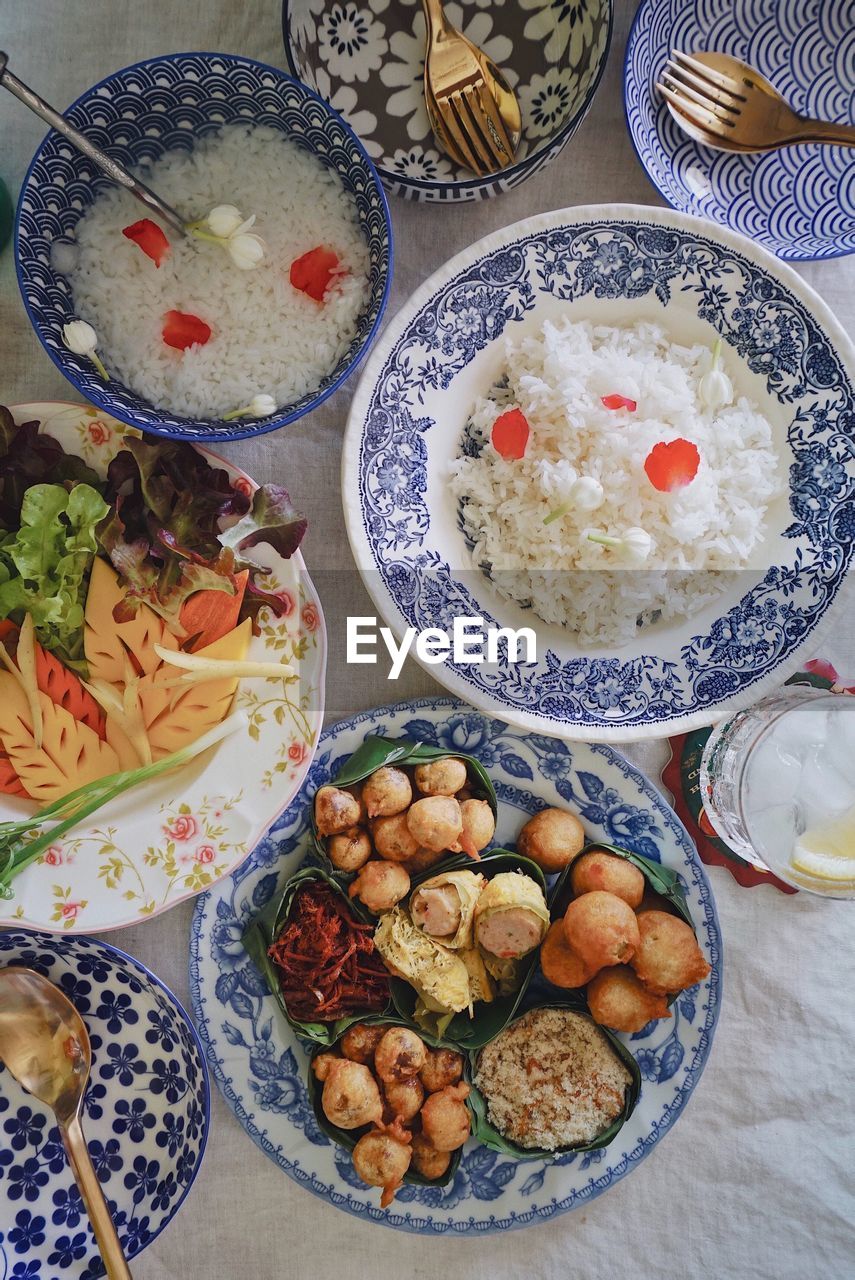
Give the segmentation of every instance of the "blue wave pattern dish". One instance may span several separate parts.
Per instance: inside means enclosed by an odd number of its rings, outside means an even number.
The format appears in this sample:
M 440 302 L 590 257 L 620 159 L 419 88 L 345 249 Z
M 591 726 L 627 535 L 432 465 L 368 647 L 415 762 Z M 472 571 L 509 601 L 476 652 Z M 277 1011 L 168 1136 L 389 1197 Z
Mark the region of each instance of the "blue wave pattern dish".
M 518 733 L 450 698 L 438 697 L 362 713 L 325 730 L 303 792 L 239 871 L 198 900 L 192 927 L 190 977 L 193 1008 L 214 1077 L 237 1118 L 260 1148 L 297 1182 L 346 1212 L 405 1231 L 434 1235 L 479 1234 L 525 1226 L 588 1203 L 638 1165 L 679 1117 L 709 1055 L 721 998 L 722 951 L 718 921 L 707 877 L 680 822 L 648 781 L 613 749 Z M 637 1109 L 610 1147 L 590 1153 L 565 1155 L 553 1162 L 514 1162 L 469 1141 L 453 1183 L 445 1188 L 404 1186 L 388 1211 L 379 1210 L 377 1194 L 355 1176 L 349 1154 L 332 1144 L 318 1128 L 305 1091 L 306 1051 L 286 1023 L 239 941 L 249 919 L 268 903 L 305 856 L 308 837 L 308 803 L 317 788 L 330 780 L 353 750 L 370 734 L 407 735 L 442 747 L 475 755 L 490 772 L 500 801 L 496 842 L 510 847 L 527 816 L 550 804 L 576 808 L 590 836 L 614 842 L 679 870 L 712 974 L 702 985 L 682 994 L 669 1021 L 651 1024 L 627 1040 L 645 1079 Z
M 706 49 L 730 54 L 757 68 L 801 114 L 849 123 L 853 120 L 853 68 L 855 64 L 855 12 L 851 0 L 642 0 L 625 51 L 624 99 L 629 133 L 640 160 L 656 188 L 675 208 L 710 218 L 748 236 L 785 259 L 808 260 L 837 257 L 855 251 L 855 170 L 851 152 L 841 147 L 804 145 L 769 154 L 731 155 L 700 146 L 679 129 L 655 88 L 672 47 L 688 52 Z
M 431 668 L 440 680 L 484 709 L 548 732 L 617 739 L 711 723 L 731 699 L 755 697 L 785 677 L 834 600 L 850 567 L 854 529 L 852 436 L 855 420 L 851 345 L 829 315 L 819 324 L 795 275 L 788 283 L 768 269 L 773 260 L 749 256 L 750 244 L 676 214 L 613 205 L 604 218 L 588 219 L 584 208 L 541 215 L 486 238 L 439 271 L 388 328 L 367 369 L 352 407 L 343 463 L 345 502 L 351 546 L 376 601 L 394 628 L 451 628 L 455 616 L 480 616 L 491 622 L 489 585 L 476 570 L 460 571 L 463 544 L 451 541 L 444 516 L 435 517 L 427 495 L 431 480 L 459 448 L 441 424 L 485 387 L 470 380 L 461 392 L 456 384 L 512 324 L 555 313 L 555 301 L 568 304 L 568 315 L 614 323 L 614 303 L 621 303 L 620 323 L 651 317 L 676 336 L 703 321 L 711 344 L 717 334 L 760 383 L 788 420 L 790 523 L 771 544 L 772 567 L 750 573 L 751 590 L 734 592 L 732 605 L 706 629 L 679 643 L 653 628 L 640 634 L 638 656 L 581 656 L 562 635 L 532 665 L 453 663 Z
M 127 1257 L 135 1257 L 166 1227 L 181 1206 L 197 1174 L 206 1145 L 210 1104 L 207 1070 L 195 1029 L 174 996 L 138 962 L 112 947 L 82 936 L 55 938 L 29 931 L 0 931 L 0 966 L 21 965 L 35 969 L 60 987 L 82 1015 L 91 1039 L 93 1066 L 84 1105 L 83 1124 L 91 1154 Z M 5 1280 L 95 1280 L 105 1272 L 51 1112 L 25 1092 L 0 1064 L 0 1276 Z
M 65 113 L 70 122 L 117 161 L 130 168 L 155 160 L 169 149 L 191 150 L 195 141 L 229 124 L 250 122 L 275 128 L 337 172 L 356 205 L 370 260 L 370 301 L 351 346 L 320 387 L 268 418 L 242 418 L 239 424 L 199 421 L 157 409 L 114 379 L 105 385 L 92 364 L 64 348 L 61 327 L 74 316 L 70 286 L 51 266 L 51 246 L 56 239 L 69 235 L 97 192 L 112 184 L 59 134 L 51 131 L 35 155 L 22 187 L 17 214 L 15 248 L 19 287 L 30 319 L 49 357 L 87 400 L 135 427 L 183 440 L 235 439 L 262 434 L 293 421 L 325 400 L 355 368 L 371 344 L 385 309 L 391 280 L 392 234 L 387 204 L 377 173 L 357 138 L 338 114 L 306 87 L 275 68 L 245 58 L 195 52 L 152 59 L 118 71 L 87 92 Z

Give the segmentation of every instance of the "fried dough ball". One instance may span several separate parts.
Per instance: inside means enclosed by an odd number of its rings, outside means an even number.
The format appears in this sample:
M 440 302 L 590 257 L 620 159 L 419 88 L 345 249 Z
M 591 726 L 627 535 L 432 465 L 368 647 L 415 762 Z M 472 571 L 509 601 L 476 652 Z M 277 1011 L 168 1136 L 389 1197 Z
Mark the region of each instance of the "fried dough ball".
M 327 850 L 330 860 L 337 869 L 347 872 L 356 871 L 368 861 L 372 852 L 372 844 L 368 833 L 359 827 L 353 827 L 346 832 L 332 836 L 328 841 Z
M 431 850 L 419 848 L 415 855 L 406 859 L 405 865 L 411 876 L 418 874 L 425 870 L 429 869 L 443 858 L 445 850 Z
M 412 1147 L 412 1166 L 424 1177 L 432 1180 L 440 1178 L 447 1172 L 451 1159 L 451 1152 L 437 1151 L 421 1133 L 413 1136 Z
M 639 943 L 639 923 L 633 911 L 624 900 L 608 892 L 595 890 L 571 901 L 565 914 L 563 922 L 566 939 L 572 950 L 595 972 L 604 967 L 630 961 Z
M 495 819 L 489 803 L 484 800 L 470 798 L 459 802 L 464 826 L 459 841 L 465 846 L 466 840 L 478 853 L 490 843 L 495 833 Z
M 409 830 L 406 811 L 392 816 L 376 818 L 372 824 L 372 832 L 376 851 L 379 856 L 390 862 L 408 862 L 419 853 L 419 844 Z
M 360 823 L 361 807 L 359 799 L 349 791 L 330 785 L 320 787 L 315 797 L 314 808 L 315 818 L 318 834 L 323 837 L 343 833 Z
M 582 987 L 592 978 L 595 971 L 585 964 L 568 943 L 565 935 L 563 921 L 559 920 L 551 924 L 540 950 L 540 962 L 542 971 L 547 980 L 556 986 L 569 989 Z
M 397 863 L 379 860 L 374 860 L 366 863 L 349 887 L 348 893 L 350 898 L 359 897 L 367 909 L 374 914 L 391 909 L 410 891 L 410 877 L 405 868 Z
M 602 850 L 594 849 L 584 854 L 574 862 L 570 875 L 573 892 L 576 897 L 595 890 L 607 891 L 622 899 L 633 909 L 639 908 L 643 898 L 646 881 L 641 871 L 628 860 Z
M 463 829 L 463 820 L 460 806 L 454 797 L 436 796 L 428 796 L 414 802 L 407 812 L 407 823 L 410 833 L 420 847 L 435 851 L 457 848 L 459 837 Z
M 418 1076 L 412 1076 L 400 1081 L 389 1081 L 385 1083 L 383 1091 L 386 1102 L 392 1113 L 397 1116 L 404 1122 L 412 1120 L 419 1112 L 423 1103 L 425 1095 L 425 1090 Z
M 449 1152 L 455 1150 L 464 1144 L 470 1132 L 470 1115 L 464 1101 L 470 1092 L 469 1085 L 463 1082 L 445 1087 L 429 1095 L 421 1109 L 422 1135 L 436 1150 Z
M 449 757 L 416 766 L 414 773 L 414 780 L 419 791 L 426 796 L 453 796 L 467 783 L 467 771 L 465 763 L 458 759 Z
M 678 917 L 662 911 L 648 910 L 638 916 L 639 941 L 631 961 L 632 966 L 641 981 L 653 992 L 661 994 L 675 993 L 694 985 L 709 974 L 710 968 L 689 925 Z
M 409 1167 L 412 1156 L 412 1146 L 394 1131 L 375 1129 L 361 1137 L 355 1145 L 352 1155 L 355 1171 L 362 1180 L 370 1185 L 384 1188 L 379 1205 L 384 1208 L 389 1206 Z
M 591 1014 L 596 1022 L 618 1031 L 633 1033 L 641 1030 L 650 1021 L 667 1018 L 671 1016 L 664 996 L 655 994 L 644 986 L 629 966 L 619 965 L 601 970 L 588 984 L 586 995 Z
M 391 1027 L 386 1031 L 376 1047 L 374 1063 L 376 1072 L 383 1082 L 398 1082 L 418 1075 L 427 1060 L 427 1049 L 425 1044 L 415 1032 L 405 1027 Z
M 463 1055 L 450 1049 L 428 1049 L 426 1060 L 419 1073 L 421 1082 L 428 1093 L 435 1093 L 450 1085 L 455 1085 L 460 1081 L 463 1071 Z
M 400 813 L 408 807 L 412 799 L 412 786 L 409 778 L 403 770 L 390 766 L 383 766 L 370 775 L 364 782 L 362 788 L 362 798 L 370 818 L 394 815 Z
M 354 1023 L 343 1035 L 339 1045 L 341 1051 L 345 1058 L 368 1066 L 373 1059 L 376 1047 L 385 1032 L 385 1027 Z
M 332 1124 L 345 1129 L 355 1129 L 371 1123 L 379 1123 L 383 1113 L 383 1106 L 377 1082 L 367 1066 L 344 1058 L 339 1058 L 321 1068 L 326 1071 L 321 1103 L 325 1115 Z
M 323 1053 L 316 1056 L 312 1062 L 312 1070 L 318 1080 L 322 1082 L 326 1081 L 333 1064 L 341 1060 L 340 1055 L 336 1053 Z
M 576 815 L 558 808 L 548 808 L 534 815 L 523 827 L 518 837 L 517 846 L 520 853 L 535 862 L 544 870 L 550 873 L 561 871 L 584 847 L 585 835 L 581 822 Z

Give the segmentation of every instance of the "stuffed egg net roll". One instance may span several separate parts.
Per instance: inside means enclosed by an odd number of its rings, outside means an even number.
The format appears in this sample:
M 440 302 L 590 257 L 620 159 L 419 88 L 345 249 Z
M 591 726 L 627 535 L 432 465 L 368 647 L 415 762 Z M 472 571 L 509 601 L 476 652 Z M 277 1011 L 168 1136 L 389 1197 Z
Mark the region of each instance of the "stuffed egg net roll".
M 374 943 L 390 972 L 409 983 L 414 988 L 426 1010 L 442 1013 L 456 1013 L 470 1007 L 469 972 L 460 957 L 416 928 L 407 912 L 399 906 L 383 916 L 374 934 Z
M 467 949 L 473 947 L 473 924 L 477 902 L 486 882 L 483 875 L 467 870 L 456 870 L 438 874 L 422 882 L 412 893 L 409 906 L 413 924 L 422 932 L 451 950 Z
M 520 872 L 502 872 L 493 877 L 484 888 L 477 901 L 474 915 L 475 939 L 484 956 L 487 967 L 491 974 L 501 980 L 507 976 L 508 963 L 493 965 L 493 961 L 513 963 L 539 946 L 548 931 L 550 917 L 544 894 L 539 884 L 530 877 Z

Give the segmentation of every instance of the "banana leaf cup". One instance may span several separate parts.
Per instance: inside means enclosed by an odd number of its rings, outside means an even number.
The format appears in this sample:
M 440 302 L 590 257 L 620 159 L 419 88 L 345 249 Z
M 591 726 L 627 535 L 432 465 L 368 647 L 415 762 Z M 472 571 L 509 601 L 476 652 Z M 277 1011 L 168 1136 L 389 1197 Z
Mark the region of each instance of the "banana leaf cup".
M 280 894 L 273 899 L 263 911 L 250 922 L 242 937 L 243 946 L 265 980 L 287 1022 L 299 1036 L 321 1047 L 327 1047 L 336 1042 L 348 1027 L 357 1021 L 366 1021 L 369 1015 L 364 1010 L 330 1022 L 302 1020 L 292 1015 L 284 997 L 276 964 L 269 954 L 269 949 L 279 937 L 288 922 L 295 898 L 301 888 L 312 882 L 323 881 L 342 899 L 354 921 L 364 924 L 374 924 L 356 901 L 349 900 L 346 891 L 335 877 L 320 867 L 306 865 L 288 880 Z M 387 1012 L 391 1007 L 391 999 L 383 1012 Z
M 432 1012 L 424 1008 L 415 989 L 406 981 L 397 977 L 392 979 L 392 998 L 395 1008 L 404 1020 L 440 1037 L 448 1044 L 464 1051 L 478 1049 L 496 1036 L 515 1014 L 536 968 L 538 947 L 517 962 L 513 990 L 503 993 L 498 988 L 491 1002 L 475 1001 L 472 1018 L 467 1010 L 451 1015 Z M 463 856 L 414 878 L 410 893 L 404 904 L 408 903 L 417 889 L 426 881 L 442 874 L 465 870 L 483 874 L 489 881 L 501 872 L 520 872 L 532 879 L 546 896 L 546 882 L 542 871 L 535 863 L 521 855 L 502 849 L 492 851 L 476 861 Z
M 354 1130 L 343 1129 L 335 1125 L 326 1117 L 321 1104 L 323 1085 L 316 1077 L 312 1068 L 313 1060 L 326 1049 L 320 1045 L 312 1054 L 308 1067 L 307 1089 L 310 1102 L 319 1128 L 334 1143 L 352 1152 L 359 1138 L 371 1129 L 370 1125 Z M 403 1179 L 404 1184 L 441 1187 L 447 1185 L 453 1180 L 462 1155 L 462 1147 L 452 1152 L 448 1169 L 442 1177 L 430 1180 L 414 1170 L 408 1170 Z M 404 1019 L 394 1015 L 375 1015 L 350 1020 L 369 1026 L 406 1026 L 414 1030 L 432 1047 L 452 1047 L 414 1027 Z M 464 1078 L 468 1064 L 464 1053 Z M 326 1048 L 334 1047 L 338 1041 L 338 1037 Z
M 472 1118 L 472 1138 L 493 1150 L 517 1160 L 542 1160 L 551 1161 L 570 1152 L 588 1152 L 609 1146 L 635 1109 L 641 1092 L 641 1074 L 635 1057 L 610 1029 L 595 1024 L 581 995 L 533 1003 L 525 1013 L 538 1009 L 568 1009 L 584 1016 L 606 1039 L 617 1056 L 630 1073 L 631 1081 L 626 1090 L 623 1109 L 616 1119 L 600 1134 L 588 1141 L 568 1145 L 552 1151 L 546 1149 L 522 1147 L 502 1134 L 489 1120 L 487 1101 L 476 1085 L 479 1051 L 469 1051 L 469 1072 L 470 1094 L 467 1101 Z M 510 1026 L 525 1014 L 521 1013 L 507 1024 Z

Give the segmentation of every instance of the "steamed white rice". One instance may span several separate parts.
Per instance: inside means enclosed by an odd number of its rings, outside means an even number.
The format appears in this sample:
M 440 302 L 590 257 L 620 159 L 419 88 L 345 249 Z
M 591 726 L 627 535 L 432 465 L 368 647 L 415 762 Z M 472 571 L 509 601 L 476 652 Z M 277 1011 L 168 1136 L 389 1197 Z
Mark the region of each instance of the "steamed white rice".
M 259 392 L 272 396 L 279 407 L 290 405 L 319 384 L 346 352 L 368 303 L 368 250 L 359 227 L 356 208 L 337 176 L 275 129 L 266 126 L 234 125 L 198 141 L 192 152 L 172 151 L 139 175 L 186 218 L 201 219 L 216 205 L 229 204 L 258 219 L 253 229 L 268 247 L 262 266 L 247 272 L 236 267 L 222 247 L 166 231 L 172 249 L 159 268 L 121 230 L 145 216 L 145 209 L 120 187 L 105 190 L 78 223 L 70 276 L 76 313 L 96 329 L 99 353 L 112 374 L 152 404 L 167 411 L 198 418 L 216 417 L 245 405 Z M 335 250 L 343 268 L 320 304 L 291 286 L 288 271 L 293 260 L 319 245 Z M 195 314 L 214 331 L 209 342 L 182 352 L 166 346 L 161 335 L 164 314 L 171 309 Z
M 649 622 L 688 616 L 724 589 L 730 572 L 748 564 L 763 538 L 767 506 L 780 489 L 771 425 L 755 404 L 740 395 L 714 412 L 704 406 L 697 389 L 713 358 L 708 347 L 680 345 L 652 322 L 617 329 L 564 318 L 546 321 L 538 332 L 504 337 L 505 376 L 489 395 L 477 401 L 465 433 L 464 454 L 453 463 L 451 483 L 475 565 L 487 572 L 501 595 L 533 610 L 541 619 L 567 627 L 584 643 L 622 644 Z M 655 444 L 680 437 L 695 443 L 701 464 L 692 483 L 671 492 L 660 492 L 648 481 L 643 462 Z M 489 441 L 495 418 L 512 406 L 521 409 L 532 430 L 523 460 L 504 460 Z M 589 529 L 620 538 L 629 527 L 642 528 L 653 538 L 653 550 L 640 568 L 624 550 L 608 549 L 585 538 Z M 596 478 L 604 490 L 603 504 L 591 513 L 574 509 L 548 525 L 543 520 L 567 502 L 570 487 L 580 475 Z M 617 393 L 637 402 L 636 412 L 606 410 L 600 397 Z

